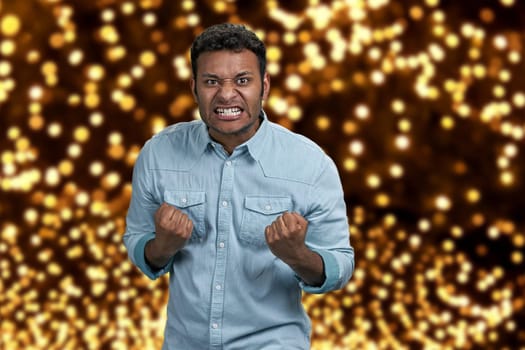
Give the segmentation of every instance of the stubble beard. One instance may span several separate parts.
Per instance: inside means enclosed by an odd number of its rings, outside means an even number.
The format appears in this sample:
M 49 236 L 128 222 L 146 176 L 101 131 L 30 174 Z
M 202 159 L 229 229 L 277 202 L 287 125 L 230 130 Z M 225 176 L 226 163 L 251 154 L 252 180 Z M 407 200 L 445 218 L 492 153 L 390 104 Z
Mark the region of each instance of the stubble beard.
M 202 121 L 205 123 L 209 130 L 212 130 L 218 134 L 228 136 L 241 136 L 249 132 L 253 128 L 256 123 L 260 123 L 261 116 L 262 112 L 262 104 L 261 109 L 258 114 L 257 117 L 253 118 L 250 115 L 250 122 L 239 129 L 230 131 L 224 130 L 220 128 L 214 126 L 204 118 L 201 117 Z M 256 130 L 258 129 L 258 125 L 255 129 Z

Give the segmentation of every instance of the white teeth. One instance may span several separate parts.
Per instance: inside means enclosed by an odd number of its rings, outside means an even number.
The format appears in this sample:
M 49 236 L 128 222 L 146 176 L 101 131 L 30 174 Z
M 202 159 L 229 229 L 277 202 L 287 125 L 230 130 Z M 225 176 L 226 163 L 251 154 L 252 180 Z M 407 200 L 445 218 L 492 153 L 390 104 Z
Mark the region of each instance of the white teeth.
M 235 107 L 233 108 L 217 108 L 217 113 L 223 115 L 238 115 L 241 113 L 241 109 Z

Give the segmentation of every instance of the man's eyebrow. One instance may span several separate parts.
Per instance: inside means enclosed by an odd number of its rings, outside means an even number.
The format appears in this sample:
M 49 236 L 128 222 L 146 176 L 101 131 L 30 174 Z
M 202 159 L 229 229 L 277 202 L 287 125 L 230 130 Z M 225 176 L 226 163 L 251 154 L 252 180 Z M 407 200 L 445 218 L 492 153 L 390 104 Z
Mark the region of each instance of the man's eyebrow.
M 202 79 L 203 78 L 209 78 L 220 79 L 224 79 L 213 73 L 207 73 L 205 72 L 201 74 Z M 249 76 L 254 75 L 252 72 L 248 71 L 244 71 L 239 73 L 238 73 L 232 78 L 237 78 L 245 76 Z
M 239 77 L 244 76 L 253 75 L 253 73 L 249 71 L 244 71 L 239 73 L 234 77 Z

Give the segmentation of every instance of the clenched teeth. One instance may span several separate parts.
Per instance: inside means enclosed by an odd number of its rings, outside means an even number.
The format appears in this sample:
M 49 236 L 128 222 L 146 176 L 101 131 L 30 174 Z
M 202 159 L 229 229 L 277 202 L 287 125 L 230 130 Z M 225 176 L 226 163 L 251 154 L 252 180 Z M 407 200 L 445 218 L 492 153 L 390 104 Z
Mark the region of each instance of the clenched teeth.
M 218 108 L 216 109 L 216 113 L 217 113 L 224 116 L 228 115 L 233 116 L 239 115 L 242 112 L 240 108 L 235 107 L 233 108 Z

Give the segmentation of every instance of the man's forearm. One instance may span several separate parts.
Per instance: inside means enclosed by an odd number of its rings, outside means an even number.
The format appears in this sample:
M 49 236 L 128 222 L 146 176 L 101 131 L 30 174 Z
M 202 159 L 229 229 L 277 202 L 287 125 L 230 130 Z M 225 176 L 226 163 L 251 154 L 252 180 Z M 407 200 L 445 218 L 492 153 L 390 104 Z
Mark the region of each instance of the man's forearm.
M 145 253 L 144 251 L 146 261 L 152 268 L 159 269 L 163 268 L 170 260 L 173 257 L 174 253 L 168 252 L 160 245 L 159 245 L 157 240 L 154 239 L 147 242 L 145 246 Z
M 307 285 L 312 286 L 320 286 L 324 283 L 326 278 L 324 270 L 324 265 L 323 260 L 320 255 L 306 248 L 298 257 L 296 260 L 292 261 L 286 262 L 294 271 Z

